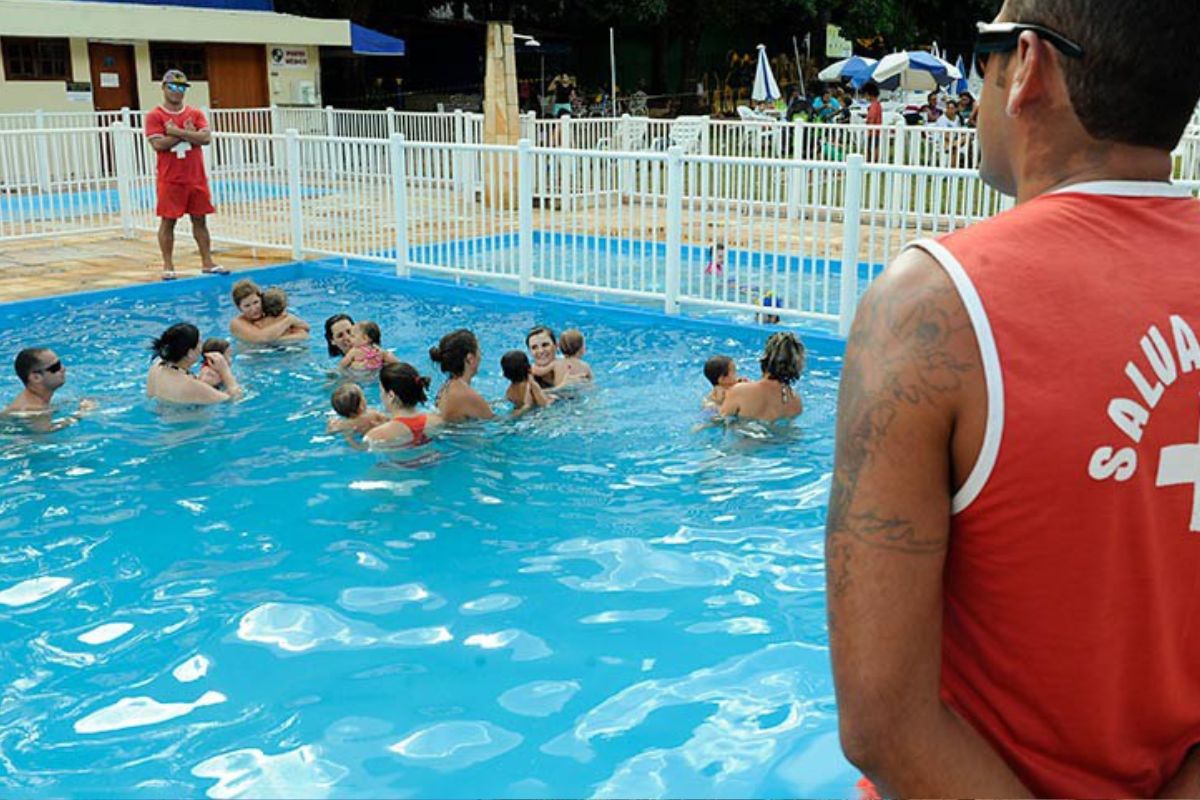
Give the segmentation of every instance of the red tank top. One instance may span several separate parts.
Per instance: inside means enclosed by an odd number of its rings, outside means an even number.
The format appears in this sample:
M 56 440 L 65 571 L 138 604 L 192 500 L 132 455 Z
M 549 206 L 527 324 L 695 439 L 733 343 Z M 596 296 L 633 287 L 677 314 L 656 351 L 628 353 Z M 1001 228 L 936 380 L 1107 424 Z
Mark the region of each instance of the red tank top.
M 410 430 L 413 444 L 422 444 L 429 440 L 425 433 L 425 429 L 427 422 L 427 415 L 422 414 L 412 417 L 402 417 L 398 416 L 393 419 L 398 422 L 404 425 Z
M 1178 769 L 1187 750 L 1200 741 L 1200 483 L 1200 203 L 1168 184 L 1113 182 L 1081 185 L 1031 201 L 972 228 L 917 245 L 938 259 L 954 281 L 972 318 L 984 365 L 988 394 L 988 422 L 979 461 L 955 499 L 946 570 L 941 695 L 988 740 L 1039 796 L 1152 796 Z

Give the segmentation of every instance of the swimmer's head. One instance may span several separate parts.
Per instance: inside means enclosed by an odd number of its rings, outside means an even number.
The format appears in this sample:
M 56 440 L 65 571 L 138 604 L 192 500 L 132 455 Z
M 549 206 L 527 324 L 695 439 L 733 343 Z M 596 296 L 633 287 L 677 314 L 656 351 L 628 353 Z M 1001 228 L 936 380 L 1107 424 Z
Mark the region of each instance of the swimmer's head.
M 220 353 L 228 358 L 231 352 L 231 343 L 227 340 L 215 337 L 206 339 L 201 346 L 201 353 L 211 353 L 215 352 Z
M 534 358 L 534 362 L 540 366 L 545 366 L 554 360 L 557 347 L 557 341 L 553 330 L 546 326 L 536 326 L 527 333 L 526 344 Z
M 794 383 L 802 374 L 805 364 L 805 348 L 801 341 L 791 332 L 780 332 L 772 335 L 766 343 L 760 365 L 764 376 L 788 385 Z
M 165 363 L 178 363 L 196 351 L 198 356 L 200 340 L 200 334 L 197 327 L 188 323 L 178 323 L 170 327 L 159 337 L 152 341 L 151 349 L 155 356 Z
M 366 411 L 366 398 L 360 386 L 355 383 L 345 383 L 337 388 L 332 394 L 331 401 L 332 406 L 336 413 L 345 418 L 356 418 Z
M 262 307 L 264 315 L 274 317 L 282 315 L 287 310 L 288 300 L 286 292 L 278 287 L 273 287 L 266 290 L 262 293 Z
M 220 338 L 210 338 L 205 340 L 201 346 L 201 354 L 216 353 L 220 353 L 228 363 L 232 364 L 233 358 L 233 351 L 230 341 Z
M 558 344 L 560 350 L 565 357 L 571 357 L 582 356 L 585 352 L 586 348 L 584 336 L 578 329 L 570 329 L 565 331 L 560 335 Z
M 380 370 L 379 379 L 382 394 L 391 404 L 412 408 L 427 401 L 427 390 L 432 382 L 429 377 L 420 375 L 414 366 L 404 362 L 396 364 L 387 364 Z
M 733 359 L 727 356 L 717 355 L 708 359 L 704 366 L 704 375 L 714 387 L 721 386 L 727 388 L 736 383 L 737 375 L 736 365 Z
M 442 337 L 438 345 L 430 349 L 429 354 L 432 361 L 439 365 L 442 372 L 453 377 L 461 377 L 467 374 L 474 375 L 478 368 L 479 359 L 481 354 L 478 341 L 471 331 L 464 329 L 459 329 Z
M 52 350 L 46 348 L 32 347 L 21 350 L 16 357 L 14 364 L 15 371 L 22 384 L 26 386 L 37 376 L 44 384 L 49 385 L 60 386 L 65 379 L 65 368 Z M 57 368 L 52 372 L 47 368 L 58 364 Z
M 514 350 L 505 353 L 501 360 L 501 367 L 504 377 L 512 383 L 519 383 L 528 380 L 531 372 L 531 366 L 527 356 L 523 351 Z
M 254 321 L 263 317 L 262 302 L 263 292 L 255 282 L 249 279 L 243 279 L 236 282 L 232 288 L 232 298 L 235 305 L 243 316 L 250 321 Z
M 381 345 L 381 331 L 378 325 L 372 321 L 362 321 L 357 324 L 356 328 L 363 344 Z
M 324 334 L 327 345 L 328 355 L 332 357 L 342 356 L 352 348 L 354 343 L 354 321 L 348 314 L 336 314 L 326 319 L 324 325 Z

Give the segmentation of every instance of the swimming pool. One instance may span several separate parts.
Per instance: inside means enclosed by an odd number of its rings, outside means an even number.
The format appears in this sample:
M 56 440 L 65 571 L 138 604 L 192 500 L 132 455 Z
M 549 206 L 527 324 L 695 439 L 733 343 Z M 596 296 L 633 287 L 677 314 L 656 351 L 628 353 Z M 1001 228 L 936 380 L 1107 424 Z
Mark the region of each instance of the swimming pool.
M 839 348 L 815 336 L 801 388 L 807 409 L 801 423 L 784 434 L 696 430 L 703 358 L 724 351 L 750 374 L 767 329 L 712 323 L 306 266 L 260 272 L 262 283 L 283 282 L 297 312 L 314 322 L 341 310 L 381 323 L 385 345 L 427 370 L 427 348 L 443 332 L 467 324 L 481 337 L 485 365 L 476 385 L 491 399 L 504 392 L 497 360 L 535 322 L 582 327 L 600 384 L 593 392 L 514 422 L 459 429 L 430 447 L 391 456 L 356 452 L 322 432 L 332 380 L 319 342 L 292 352 L 241 352 L 234 364 L 250 396 L 236 407 L 160 413 L 141 400 L 150 337 L 180 318 L 196 322 L 205 336 L 223 332 L 231 315 L 226 278 L 98 294 L 86 300 L 0 306 L 5 352 L 30 341 L 52 343 L 69 367 L 63 398 L 96 396 L 103 411 L 52 437 L 0 434 L 0 786 L 21 796 L 222 797 L 848 796 L 857 776 L 839 753 L 825 624 L 822 534 L 830 466 Z

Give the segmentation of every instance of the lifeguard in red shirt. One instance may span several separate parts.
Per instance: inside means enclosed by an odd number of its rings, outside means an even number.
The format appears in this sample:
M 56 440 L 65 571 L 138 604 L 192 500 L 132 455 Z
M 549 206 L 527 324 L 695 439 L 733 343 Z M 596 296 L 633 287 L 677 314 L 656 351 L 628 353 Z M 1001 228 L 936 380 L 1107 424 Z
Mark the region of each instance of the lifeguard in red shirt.
M 162 80 L 164 103 L 146 115 L 145 134 L 157 154 L 157 214 L 160 218 L 158 238 L 163 260 L 163 280 L 176 278 L 173 256 L 175 224 L 185 214 L 190 216 L 194 237 L 200 252 L 203 272 L 207 274 L 227 274 L 227 270 L 214 264 L 206 216 L 214 212 L 201 148 L 211 143 L 211 135 L 205 115 L 198 109 L 182 103 L 189 84 L 183 72 L 173 69 L 165 72 Z

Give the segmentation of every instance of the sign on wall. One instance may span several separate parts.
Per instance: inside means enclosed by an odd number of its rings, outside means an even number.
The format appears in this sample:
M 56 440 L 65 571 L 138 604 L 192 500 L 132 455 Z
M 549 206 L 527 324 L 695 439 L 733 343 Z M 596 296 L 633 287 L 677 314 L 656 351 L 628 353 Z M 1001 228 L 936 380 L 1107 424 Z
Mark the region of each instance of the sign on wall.
M 849 58 L 853 53 L 853 46 L 851 41 L 842 37 L 840 27 L 833 25 L 828 25 L 826 37 L 826 49 L 825 56 L 831 58 Z
M 92 104 L 93 100 L 92 85 L 90 82 L 82 82 L 66 81 L 66 99 L 70 102 L 78 102 Z
M 100 72 L 100 88 L 120 88 L 120 77 L 119 73 L 113 72 Z
M 270 51 L 270 62 L 272 67 L 291 69 L 307 69 L 309 65 L 309 53 L 307 48 L 297 47 L 273 46 Z

